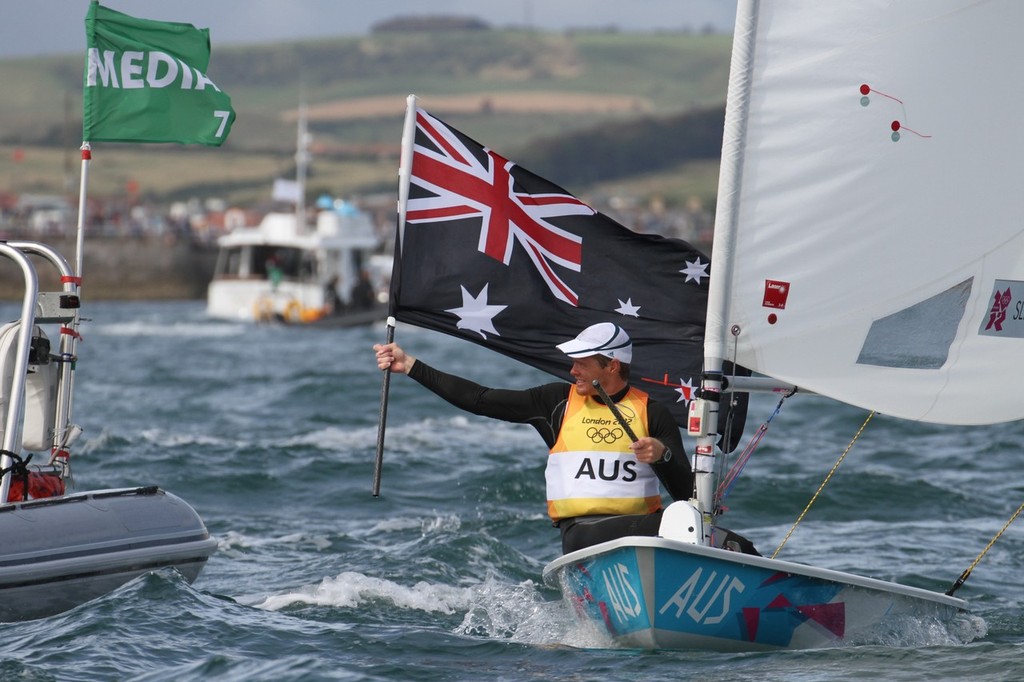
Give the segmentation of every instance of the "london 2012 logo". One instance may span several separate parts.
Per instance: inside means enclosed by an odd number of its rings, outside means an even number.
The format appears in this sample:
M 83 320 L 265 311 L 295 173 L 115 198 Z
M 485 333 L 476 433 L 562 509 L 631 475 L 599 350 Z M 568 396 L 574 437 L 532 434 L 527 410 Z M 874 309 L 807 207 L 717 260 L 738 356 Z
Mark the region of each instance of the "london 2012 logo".
M 1020 338 L 1024 338 L 1024 290 L 1024 282 L 1005 280 L 995 280 L 989 300 L 989 309 L 987 315 L 983 318 L 979 331 L 980 335 Z

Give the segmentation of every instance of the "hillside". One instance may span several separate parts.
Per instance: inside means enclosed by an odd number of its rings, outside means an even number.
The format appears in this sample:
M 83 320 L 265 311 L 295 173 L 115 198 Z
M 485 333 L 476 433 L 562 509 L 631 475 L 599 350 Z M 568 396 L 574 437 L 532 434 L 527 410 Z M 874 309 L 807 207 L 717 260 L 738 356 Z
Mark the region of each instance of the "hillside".
M 714 35 L 599 33 L 566 34 L 505 30 L 392 33 L 322 41 L 214 49 L 209 74 L 232 98 L 238 117 L 230 140 L 220 149 L 154 145 L 96 144 L 89 189 L 93 195 L 121 195 L 129 188 L 150 201 L 218 197 L 243 205 L 265 200 L 273 177 L 293 175 L 296 106 L 303 96 L 309 105 L 314 158 L 309 185 L 311 196 L 323 191 L 343 196 L 394 191 L 405 95 L 416 92 L 424 107 L 490 147 L 580 194 L 628 184 L 642 194 L 644 186 L 674 202 L 693 196 L 712 201 L 721 135 L 721 108 L 725 97 L 731 37 Z M 62 193 L 77 186 L 81 117 L 82 56 L 0 61 L 0 78 L 6 93 L 0 104 L 0 190 L 19 193 Z

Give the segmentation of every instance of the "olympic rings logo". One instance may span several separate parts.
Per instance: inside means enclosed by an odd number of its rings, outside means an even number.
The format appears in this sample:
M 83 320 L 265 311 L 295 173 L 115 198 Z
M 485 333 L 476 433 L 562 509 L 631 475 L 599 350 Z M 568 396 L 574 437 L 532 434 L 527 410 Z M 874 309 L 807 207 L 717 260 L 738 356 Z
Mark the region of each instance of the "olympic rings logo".
M 605 428 L 592 427 L 587 430 L 586 435 L 595 443 L 603 442 L 610 445 L 620 439 L 623 435 L 623 431 L 617 427 L 609 429 Z

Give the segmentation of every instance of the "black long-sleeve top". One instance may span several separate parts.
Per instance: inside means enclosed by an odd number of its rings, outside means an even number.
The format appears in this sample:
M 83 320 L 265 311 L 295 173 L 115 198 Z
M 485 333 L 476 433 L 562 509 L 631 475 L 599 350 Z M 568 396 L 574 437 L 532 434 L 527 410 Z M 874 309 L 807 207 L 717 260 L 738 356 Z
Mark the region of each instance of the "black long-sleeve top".
M 409 372 L 410 377 L 453 405 L 470 413 L 516 423 L 530 424 L 541 436 L 549 448 L 554 445 L 561 427 L 568 396 L 573 386 L 567 383 L 552 383 L 521 390 L 499 389 L 485 387 L 463 378 L 442 372 L 417 359 Z M 651 465 L 662 484 L 673 500 L 686 500 L 693 496 L 694 476 L 685 452 L 678 427 L 671 414 L 665 406 L 648 397 L 648 433 L 667 447 L 672 456 Z M 626 394 L 629 387 L 610 397 L 617 402 Z

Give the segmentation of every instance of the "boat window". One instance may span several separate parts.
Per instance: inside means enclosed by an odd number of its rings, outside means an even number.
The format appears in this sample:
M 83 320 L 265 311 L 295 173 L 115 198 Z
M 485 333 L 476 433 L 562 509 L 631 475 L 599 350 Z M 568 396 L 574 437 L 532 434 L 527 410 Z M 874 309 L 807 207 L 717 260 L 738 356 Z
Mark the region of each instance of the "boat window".
M 232 247 L 223 250 L 219 253 L 215 273 L 219 275 L 237 276 L 241 273 L 242 253 L 242 249 L 238 247 Z
M 299 277 L 304 281 L 310 281 L 314 279 L 317 271 L 317 263 L 315 254 L 307 251 L 301 255 Z
M 255 248 L 252 266 L 253 274 L 262 277 L 267 277 L 268 268 L 276 267 L 284 278 L 291 279 L 299 278 L 302 261 L 302 250 L 295 248 L 271 246 L 260 246 Z
M 944 365 L 948 357 L 949 350 L 965 312 L 973 282 L 970 278 L 938 294 L 897 312 L 873 322 L 861 350 L 857 363 L 862 364 L 913 369 L 938 369 Z

